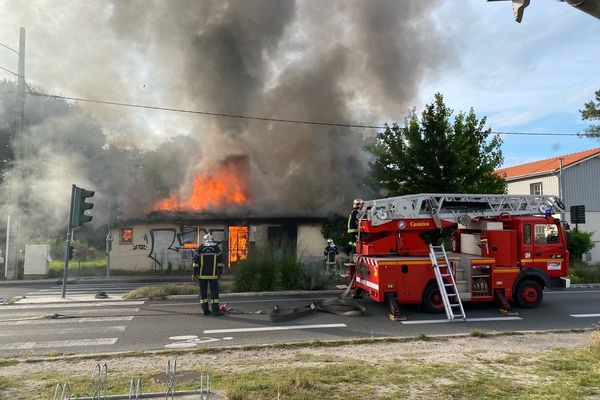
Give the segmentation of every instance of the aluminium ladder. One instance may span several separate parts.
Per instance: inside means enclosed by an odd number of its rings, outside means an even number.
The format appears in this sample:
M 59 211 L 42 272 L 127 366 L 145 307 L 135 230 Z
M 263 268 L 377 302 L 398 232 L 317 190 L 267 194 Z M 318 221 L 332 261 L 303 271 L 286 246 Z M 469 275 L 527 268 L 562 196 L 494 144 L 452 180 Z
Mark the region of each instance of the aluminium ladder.
M 374 227 L 396 219 L 411 219 L 432 218 L 436 221 L 436 225 L 441 224 L 441 220 L 457 222 L 462 218 L 475 218 L 499 216 L 506 213 L 513 215 L 544 215 L 547 211 L 554 212 L 563 212 L 566 208 L 558 196 L 548 195 L 519 195 L 497 194 L 434 194 L 423 193 L 417 194 L 378 199 L 366 201 L 360 212 L 360 217 L 369 220 Z
M 443 245 L 439 246 L 434 246 L 430 244 L 429 247 L 430 251 L 429 255 L 434 271 L 447 318 L 451 322 L 460 319 L 466 322 L 466 315 L 460 297 L 456 284 L 451 265 L 448 259 L 447 254 Z M 441 264 L 439 261 L 440 259 L 444 261 Z

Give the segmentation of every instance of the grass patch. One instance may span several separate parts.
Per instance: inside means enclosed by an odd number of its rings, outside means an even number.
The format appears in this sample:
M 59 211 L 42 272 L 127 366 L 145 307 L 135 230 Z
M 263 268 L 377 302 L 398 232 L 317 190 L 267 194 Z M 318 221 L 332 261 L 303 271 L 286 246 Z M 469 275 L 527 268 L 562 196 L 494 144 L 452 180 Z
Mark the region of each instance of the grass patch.
M 235 368 L 225 362 L 220 364 L 212 363 L 205 357 L 197 357 L 198 362 L 186 372 L 202 372 L 211 374 L 214 390 L 226 394 L 230 400 L 250 399 L 257 400 L 283 399 L 288 400 L 321 399 L 372 399 L 387 400 L 407 398 L 416 399 L 446 398 L 453 399 L 566 399 L 597 398 L 600 394 L 600 331 L 591 332 L 593 344 L 589 348 L 521 353 L 512 351 L 499 355 L 490 353 L 483 347 L 460 353 L 470 357 L 471 362 L 455 362 L 452 357 L 440 358 L 419 357 L 395 359 L 371 358 L 368 348 L 364 354 L 349 355 L 344 350 L 313 354 L 293 354 L 288 357 L 271 359 L 269 352 L 257 357 L 236 357 Z M 31 399 L 46 398 L 57 383 L 68 382 L 74 396 L 89 396 L 92 390 L 89 371 L 82 371 L 73 376 L 58 372 L 33 373 L 22 379 L 13 380 L 0 376 L 0 390 L 6 391 L 6 398 Z M 131 360 L 132 367 L 122 366 L 122 371 L 110 370 L 107 382 L 107 395 L 127 393 L 131 377 L 141 378 L 145 392 L 164 390 L 165 385 L 154 378 L 162 371 L 143 370 L 144 358 Z M 192 378 L 187 378 L 183 369 L 177 383 L 177 390 L 189 390 L 197 387 L 198 382 Z M 530 340 L 543 340 L 531 334 Z
M 484 338 L 486 338 L 490 336 L 489 334 L 484 332 L 478 331 L 472 331 L 470 334 L 471 337 Z
M 185 284 L 181 285 L 171 284 L 166 284 L 168 285 L 150 286 L 138 288 L 127 293 L 122 297 L 125 299 L 139 299 L 143 298 L 154 299 L 163 299 L 171 295 L 179 295 L 198 294 L 199 290 L 197 285 L 193 284 Z

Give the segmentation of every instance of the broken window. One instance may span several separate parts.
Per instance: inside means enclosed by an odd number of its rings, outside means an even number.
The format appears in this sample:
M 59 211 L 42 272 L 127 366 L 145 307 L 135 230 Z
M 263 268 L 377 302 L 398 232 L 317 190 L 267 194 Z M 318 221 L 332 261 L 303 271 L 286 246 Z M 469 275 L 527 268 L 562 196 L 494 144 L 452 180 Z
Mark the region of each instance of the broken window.
M 120 234 L 120 244 L 129 244 L 133 242 L 133 229 L 131 228 L 122 228 Z
M 249 230 L 247 226 L 230 226 L 228 238 L 229 242 L 229 266 L 238 261 L 246 259 L 248 254 L 248 234 Z

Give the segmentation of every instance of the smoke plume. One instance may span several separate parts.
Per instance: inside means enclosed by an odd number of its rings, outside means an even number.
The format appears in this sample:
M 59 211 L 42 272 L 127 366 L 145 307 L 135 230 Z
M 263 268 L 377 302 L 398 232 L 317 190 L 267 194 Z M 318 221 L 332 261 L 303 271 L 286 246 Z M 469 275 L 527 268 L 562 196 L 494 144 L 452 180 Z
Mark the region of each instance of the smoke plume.
M 82 97 L 260 117 L 324 122 L 381 123 L 402 120 L 407 110 L 415 104 L 419 86 L 455 57 L 453 49 L 438 31 L 430 16 L 438 1 L 334 1 L 248 0 L 244 1 L 142 0 L 103 2 L 52 1 L 10 2 L 14 22 L 28 28 L 28 77 L 48 91 Z M 85 103 L 80 105 L 98 120 L 103 143 L 95 143 L 96 151 L 83 155 L 64 152 L 60 140 L 72 140 L 57 134 L 51 150 L 35 153 L 44 157 L 48 166 L 41 174 L 23 183 L 24 188 L 39 185 L 57 197 L 51 208 L 64 216 L 65 197 L 74 178 L 107 197 L 119 196 L 128 217 L 145 215 L 160 200 L 174 194 L 184 198 L 189 195 L 194 178 L 233 156 L 247 159 L 250 201 L 249 212 L 255 215 L 322 215 L 347 209 L 353 198 L 369 195 L 365 183 L 369 155 L 363 147 L 374 132 L 343 127 L 294 124 L 167 113 Z M 82 118 L 79 111 L 57 119 L 51 114 L 25 136 L 44 146 L 49 140 L 43 130 L 65 131 L 55 124 L 74 124 Z M 69 126 L 66 131 L 76 130 L 86 139 L 85 128 Z M 50 22 L 39 9 L 55 15 Z M 90 146 L 83 142 L 73 148 Z M 44 46 L 37 43 L 43 36 Z

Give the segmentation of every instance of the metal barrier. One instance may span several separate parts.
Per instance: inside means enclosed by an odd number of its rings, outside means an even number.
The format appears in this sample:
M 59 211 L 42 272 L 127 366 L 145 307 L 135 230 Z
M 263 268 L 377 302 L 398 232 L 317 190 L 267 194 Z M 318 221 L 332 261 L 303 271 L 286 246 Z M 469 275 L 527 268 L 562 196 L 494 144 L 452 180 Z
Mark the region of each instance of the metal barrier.
M 106 399 L 106 382 L 108 371 L 107 365 L 105 362 L 102 366 L 98 363 L 95 367 L 92 372 L 92 384 L 93 392 L 92 399 L 95 400 Z
M 68 383 L 66 383 L 60 384 L 60 383 L 56 385 L 54 392 L 53 400 L 69 400 L 71 399 L 70 390 Z
M 180 391 L 176 391 L 176 383 L 177 365 L 176 360 L 169 360 L 166 365 L 165 373 L 166 381 L 166 387 L 165 392 L 155 392 L 143 393 L 142 388 L 142 382 L 140 378 L 132 378 L 130 382 L 128 394 L 106 395 L 106 385 L 108 373 L 108 368 L 106 363 L 96 365 L 92 371 L 91 377 L 92 383 L 92 397 L 76 397 L 75 400 L 105 400 L 128 399 L 159 398 L 169 399 L 173 400 L 179 395 L 199 395 L 201 400 L 210 400 L 211 386 L 212 381 L 210 375 L 204 373 L 200 374 L 199 386 L 196 390 Z M 71 390 L 68 383 L 58 383 L 54 390 L 53 400 L 71 400 Z

